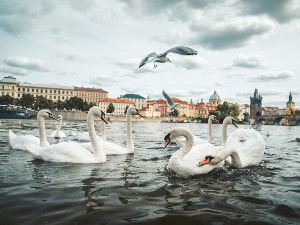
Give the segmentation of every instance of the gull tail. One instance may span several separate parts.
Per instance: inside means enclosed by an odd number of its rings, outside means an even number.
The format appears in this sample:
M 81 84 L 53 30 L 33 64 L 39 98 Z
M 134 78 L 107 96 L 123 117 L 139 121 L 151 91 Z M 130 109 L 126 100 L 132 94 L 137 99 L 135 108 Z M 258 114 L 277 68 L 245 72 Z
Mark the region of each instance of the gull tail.
M 9 139 L 10 141 L 14 139 L 14 138 L 18 136 L 16 135 L 10 130 L 9 131 Z
M 42 159 L 41 155 L 40 155 L 38 150 L 42 147 L 39 146 L 34 144 L 28 143 L 23 145 L 25 149 L 26 149 L 31 153 L 35 160 L 36 159 Z

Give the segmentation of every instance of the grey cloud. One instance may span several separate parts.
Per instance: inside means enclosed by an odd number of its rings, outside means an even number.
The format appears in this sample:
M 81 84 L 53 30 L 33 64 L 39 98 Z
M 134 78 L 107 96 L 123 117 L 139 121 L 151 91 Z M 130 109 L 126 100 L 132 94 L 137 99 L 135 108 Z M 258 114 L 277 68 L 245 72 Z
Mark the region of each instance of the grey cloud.
M 23 33 L 27 32 L 31 30 L 35 27 L 37 23 L 36 19 L 28 16 L 20 15 L 16 15 L 18 16 L 11 16 L 3 17 L 0 21 L 0 28 L 12 35 L 17 36 Z
M 191 70 L 204 68 L 210 65 L 206 60 L 199 56 L 178 56 L 180 57 L 176 57 L 170 61 L 174 62 L 175 66 L 178 67 L 187 68 L 185 69 Z
M 23 76 L 29 74 L 29 71 L 27 69 L 19 68 L 12 67 L 5 65 L 0 65 L 0 72 L 5 73 L 9 73 L 11 74 Z
M 267 64 L 261 56 L 255 55 L 239 55 L 233 62 L 232 66 L 237 67 L 239 67 L 251 69 L 264 68 L 268 66 Z
M 56 8 L 55 4 L 53 4 L 49 1 L 44 0 L 42 1 L 41 2 L 41 7 L 42 5 L 41 13 L 44 14 L 48 14 L 52 13 L 55 9 Z
M 209 92 L 205 89 L 199 88 L 197 89 L 193 88 L 195 89 L 191 89 L 189 92 L 190 94 L 195 95 L 199 95 L 204 94 Z
M 10 57 L 6 59 L 3 62 L 10 66 L 15 67 L 23 68 L 26 69 L 33 70 L 41 72 L 48 72 L 53 71 L 53 68 L 49 67 L 43 60 L 39 59 L 30 59 L 26 57 Z
M 261 82 L 278 81 L 285 81 L 295 79 L 295 75 L 293 72 L 289 71 L 285 70 L 287 71 L 280 71 L 272 72 L 268 72 L 258 76 L 253 76 L 248 78 L 248 81 L 253 82 Z
M 125 87 L 121 87 L 121 90 L 126 93 L 137 93 L 144 90 L 144 88 L 137 87 L 127 86 L 123 86 Z
M 56 57 L 58 58 L 62 58 L 68 60 L 76 60 L 80 57 L 76 54 L 70 54 L 56 53 Z
M 77 11 L 80 12 L 85 13 L 93 9 L 96 5 L 94 0 L 84 0 L 86 1 L 78 0 L 69 0 L 69 3 L 71 7 L 72 8 Z
M 191 27 L 192 31 L 196 32 L 195 36 L 190 38 L 190 43 L 201 45 L 204 49 L 219 50 L 223 50 L 242 47 L 251 44 L 253 36 L 255 37 L 267 34 L 273 31 L 274 23 L 268 20 L 260 20 L 252 18 L 247 20 L 242 20 L 237 23 L 237 22 L 218 25 L 198 23 L 194 23 Z
M 252 1 L 246 0 L 241 0 L 238 5 L 241 9 L 241 12 L 245 14 L 252 15 L 266 15 L 280 23 L 287 23 L 291 21 L 291 20 L 298 19 L 300 18 L 300 2 L 297 0 L 250 0 Z
M 118 77 L 107 76 L 105 75 L 106 76 L 101 75 L 103 76 L 91 77 L 89 83 L 91 84 L 95 84 L 101 87 L 103 86 L 104 87 L 112 86 L 114 83 L 123 82 L 121 81 L 123 80 Z

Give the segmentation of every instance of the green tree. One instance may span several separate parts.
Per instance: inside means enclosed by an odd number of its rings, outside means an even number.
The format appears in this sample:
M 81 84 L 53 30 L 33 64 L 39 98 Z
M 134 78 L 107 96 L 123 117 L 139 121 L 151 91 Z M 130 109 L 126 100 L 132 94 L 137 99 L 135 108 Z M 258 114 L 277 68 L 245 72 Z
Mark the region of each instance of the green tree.
M 216 110 L 211 110 L 213 111 L 209 111 L 209 116 L 211 115 L 215 115 L 220 121 L 221 116 L 221 112 Z
M 64 102 L 60 100 L 58 100 L 58 101 L 54 103 L 54 107 L 58 109 L 56 110 L 63 110 L 64 108 Z
M 243 122 L 247 122 L 248 124 L 250 115 L 248 112 L 245 112 L 244 114 L 243 112 L 244 118 Z
M 84 104 L 85 106 L 83 99 L 79 98 L 75 96 L 76 97 L 71 97 L 70 99 L 65 101 L 65 103 L 64 107 L 68 110 L 76 109 L 77 110 L 81 110 L 81 112 L 84 108 Z
M 217 106 L 217 111 L 221 112 L 220 113 L 220 117 L 219 117 L 221 122 L 228 116 L 232 116 L 233 118 L 237 119 L 238 115 L 239 117 L 240 112 L 238 104 L 229 104 L 226 100 L 224 103 Z
M 0 105 L 6 105 L 13 104 L 14 100 L 14 98 L 8 95 L 8 94 L 4 96 L 1 96 L 0 99 Z
M 300 110 L 299 109 L 295 111 L 295 114 L 300 114 Z
M 107 113 L 113 113 L 115 110 L 115 108 L 113 104 L 111 102 L 108 106 L 107 111 Z
M 33 95 L 29 94 L 23 94 L 23 95 L 20 100 L 20 105 L 25 107 L 28 108 L 32 108 L 35 101 L 35 99 Z
M 127 114 L 127 111 L 129 107 L 128 104 L 125 109 L 124 114 Z
M 89 104 L 86 102 L 83 102 L 87 104 L 84 104 L 84 106 L 83 110 L 86 111 L 90 111 L 88 110 L 94 106 L 95 106 L 97 105 L 93 102 L 90 102 Z
M 177 109 L 173 109 L 175 110 L 168 115 L 175 117 L 178 117 L 179 113 Z
M 49 104 L 47 98 L 46 98 L 42 96 L 36 96 L 34 106 L 35 109 L 42 109 L 49 108 Z

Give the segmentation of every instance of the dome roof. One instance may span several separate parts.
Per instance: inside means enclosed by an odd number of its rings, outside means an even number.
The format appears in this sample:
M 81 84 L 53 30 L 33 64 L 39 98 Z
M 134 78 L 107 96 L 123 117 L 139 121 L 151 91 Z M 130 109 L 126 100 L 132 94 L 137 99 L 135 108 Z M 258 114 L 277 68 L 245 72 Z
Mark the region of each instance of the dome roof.
M 221 100 L 220 96 L 218 95 L 216 91 L 214 91 L 214 94 L 210 96 L 210 99 L 208 100 Z

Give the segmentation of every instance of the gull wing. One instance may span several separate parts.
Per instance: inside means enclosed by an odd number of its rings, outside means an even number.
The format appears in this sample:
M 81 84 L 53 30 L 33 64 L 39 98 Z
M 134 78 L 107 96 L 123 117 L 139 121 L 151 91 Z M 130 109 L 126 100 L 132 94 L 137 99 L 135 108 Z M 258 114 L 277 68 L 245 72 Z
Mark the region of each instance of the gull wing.
M 146 63 L 153 62 L 154 57 L 155 59 L 157 55 L 157 53 L 153 52 L 149 54 L 141 61 L 141 62 L 139 66 L 139 68 L 146 64 Z M 150 59 L 151 57 L 152 59 Z
M 196 50 L 190 49 L 192 48 L 181 46 L 177 46 L 179 47 L 175 47 L 170 49 L 163 53 L 157 56 L 160 57 L 167 57 L 165 56 L 169 53 L 173 53 L 183 55 L 196 55 L 198 54 Z
M 170 107 L 174 105 L 173 101 L 171 99 L 163 89 L 162 93 L 167 102 Z

